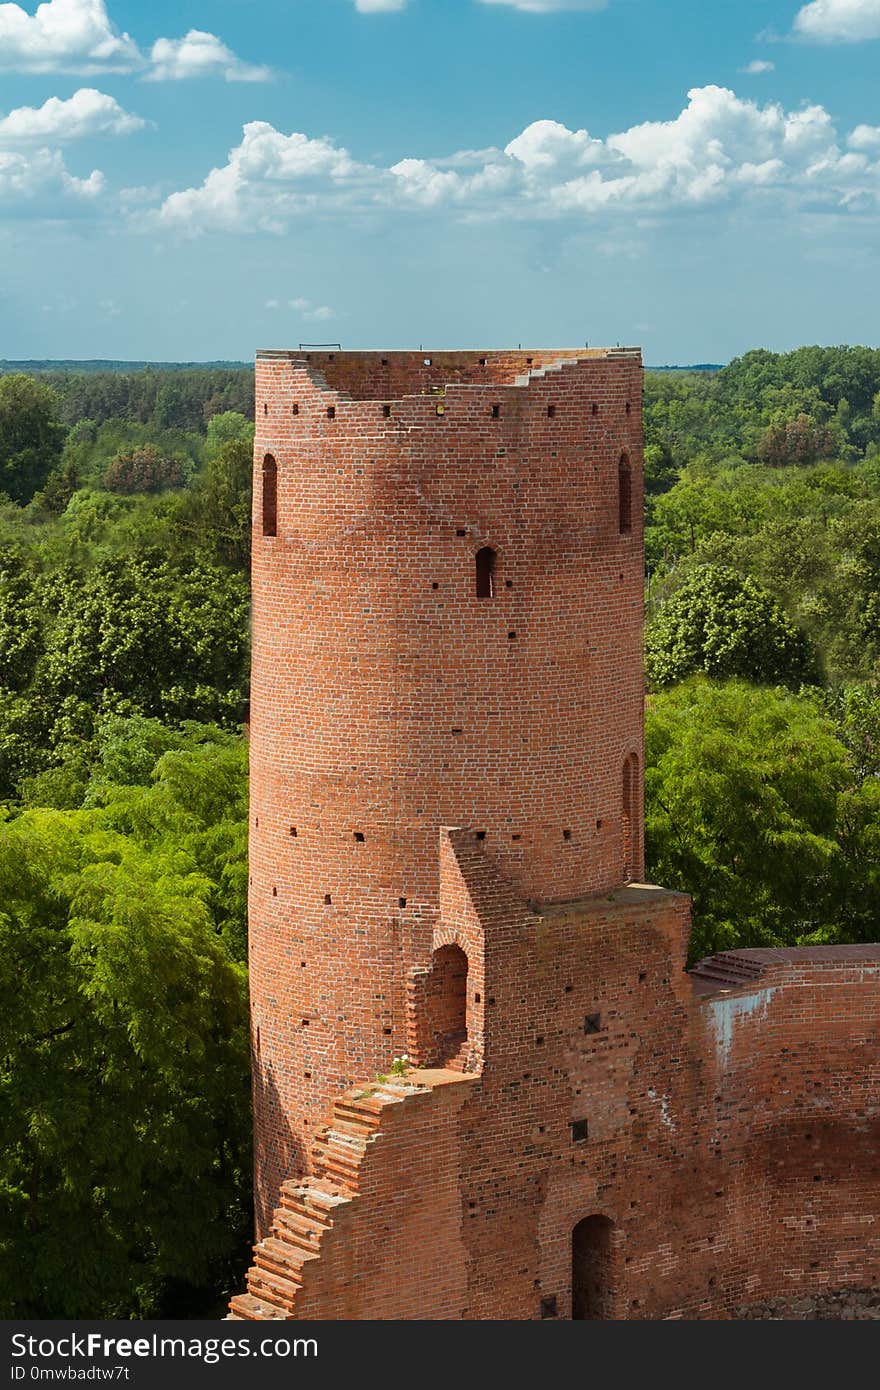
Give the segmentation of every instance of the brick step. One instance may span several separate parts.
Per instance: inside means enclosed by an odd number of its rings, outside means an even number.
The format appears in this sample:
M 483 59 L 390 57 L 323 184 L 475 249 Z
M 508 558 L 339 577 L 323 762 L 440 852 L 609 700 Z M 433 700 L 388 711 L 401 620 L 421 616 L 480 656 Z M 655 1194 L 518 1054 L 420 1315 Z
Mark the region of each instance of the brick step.
M 340 1118 L 345 1119 L 357 1124 L 373 1128 L 377 1126 L 380 1121 L 383 1107 L 381 1100 L 377 1101 L 374 1093 L 355 1100 L 345 1098 L 336 1101 L 333 1108 L 334 1121 Z
M 366 1151 L 368 1142 L 372 1135 L 350 1135 L 333 1128 L 324 1131 L 316 1140 L 313 1153 L 316 1157 L 319 1153 L 330 1154 L 344 1162 L 359 1163 Z
M 745 955 L 723 952 L 709 958 L 724 964 L 729 969 L 752 976 L 762 973 L 763 966 L 760 960 Z
M 230 1303 L 231 1314 L 229 1320 L 288 1320 L 285 1312 L 279 1307 L 256 1297 L 249 1292 L 234 1296 Z
M 256 1298 L 274 1305 L 288 1317 L 293 1311 L 297 1294 L 301 1284 L 264 1270 L 257 1266 L 252 1266 L 248 1272 L 248 1289 Z
M 468 1058 L 468 1048 L 466 1043 L 458 1052 L 443 1065 L 445 1069 L 451 1071 L 455 1071 L 464 1073 Z
M 348 1111 L 342 1111 L 337 1106 L 334 1111 L 332 1122 L 332 1130 L 348 1138 L 366 1140 L 379 1129 L 380 1113 L 374 1117 Z
M 729 965 L 722 961 L 710 961 L 694 968 L 690 973 L 706 977 L 744 981 L 750 981 L 758 977 L 758 972 Z
M 375 1093 L 375 1097 L 385 1102 L 389 1100 L 396 1101 L 408 1099 L 414 1095 L 415 1091 L 414 1086 L 388 1081 L 381 1084 Z
M 236 1320 L 295 1319 L 298 1294 L 303 1289 L 308 1267 L 320 1259 L 324 1236 L 333 1228 L 339 1208 L 357 1198 L 361 1166 L 374 1140 L 382 1133 L 383 1113 L 390 1104 L 430 1098 L 429 1090 L 391 1081 L 370 1089 L 363 1097 L 352 1091 L 335 1101 L 329 1124 L 317 1135 L 312 1148 L 313 1175 L 282 1184 L 278 1205 L 274 1212 L 270 1234 L 254 1248 L 254 1263 L 248 1273 L 247 1291 L 230 1302 L 230 1316 Z
M 341 1152 L 332 1147 L 316 1146 L 313 1156 L 316 1172 L 325 1177 L 329 1170 L 335 1174 L 354 1175 L 358 1172 L 360 1155 L 351 1155 L 345 1152 Z
M 343 1194 L 351 1196 L 356 1190 L 356 1182 L 357 1168 L 342 1168 L 332 1160 L 317 1159 L 318 1170 L 323 1178 L 329 1182 L 333 1183 Z
M 311 1221 L 301 1216 L 290 1213 L 281 1213 L 276 1209 L 272 1225 L 272 1238 L 296 1247 L 309 1254 L 314 1253 L 317 1249 L 322 1235 L 330 1226 Z
M 735 988 L 752 983 L 762 975 L 764 967 L 760 959 L 756 959 L 733 953 L 719 952 L 698 962 L 689 973 L 695 989 L 702 993 L 708 993 L 717 990 Z
M 282 1184 L 279 1206 L 276 1211 L 302 1217 L 306 1220 L 327 1228 L 332 1225 L 336 1208 L 340 1205 L 340 1198 L 337 1192 L 324 1186 L 320 1179 L 314 1178 L 306 1184 Z
M 301 1283 L 302 1265 L 317 1254 L 317 1246 L 271 1236 L 256 1244 L 254 1251 L 254 1261 L 259 1268 L 269 1272 L 276 1272 L 283 1278 L 288 1279 L 297 1284 Z
M 747 980 L 753 977 L 747 973 L 730 969 L 719 963 L 711 963 L 694 968 L 691 973 L 705 978 Z

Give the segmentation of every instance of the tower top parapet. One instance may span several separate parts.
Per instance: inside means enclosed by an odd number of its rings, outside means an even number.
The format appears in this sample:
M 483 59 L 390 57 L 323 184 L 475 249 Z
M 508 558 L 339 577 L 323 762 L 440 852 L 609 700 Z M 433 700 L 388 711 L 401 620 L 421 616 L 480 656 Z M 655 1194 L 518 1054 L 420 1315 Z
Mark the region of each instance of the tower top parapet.
M 257 365 L 288 364 L 295 370 L 302 370 L 316 387 L 334 392 L 350 400 L 395 400 L 405 396 L 426 394 L 455 385 L 521 387 L 576 362 L 586 364 L 619 359 L 641 361 L 641 350 L 635 347 L 585 348 L 577 349 L 486 350 L 416 351 L 381 350 L 345 351 L 326 349 L 261 349 L 256 354 Z

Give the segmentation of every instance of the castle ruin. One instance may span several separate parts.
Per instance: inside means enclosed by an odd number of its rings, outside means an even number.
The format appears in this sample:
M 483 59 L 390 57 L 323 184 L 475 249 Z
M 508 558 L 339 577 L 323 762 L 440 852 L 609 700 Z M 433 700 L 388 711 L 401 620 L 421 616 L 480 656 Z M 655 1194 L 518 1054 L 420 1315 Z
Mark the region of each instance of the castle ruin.
M 644 718 L 641 361 L 637 349 L 403 353 L 268 351 L 257 354 L 251 719 L 250 928 L 257 1243 L 247 1291 L 232 1299 L 232 1317 L 254 1319 L 721 1318 L 763 1298 L 880 1286 L 880 946 L 725 952 L 686 971 L 690 904 L 685 896 L 643 883 Z

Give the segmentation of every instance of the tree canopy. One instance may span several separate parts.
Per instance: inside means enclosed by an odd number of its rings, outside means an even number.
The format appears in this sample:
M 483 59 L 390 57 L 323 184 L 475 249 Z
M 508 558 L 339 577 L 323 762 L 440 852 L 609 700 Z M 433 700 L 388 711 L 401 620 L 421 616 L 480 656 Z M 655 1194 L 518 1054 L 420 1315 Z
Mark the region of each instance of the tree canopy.
M 168 731 L 154 721 L 108 721 L 79 810 L 26 810 L 0 826 L 0 1127 L 0 1311 L 5 1318 L 155 1316 L 173 1297 L 178 1307 L 219 1297 L 241 1258 L 249 1229 L 248 1035 L 242 899 L 246 873 L 246 790 L 242 741 L 209 730 Z
M 656 687 L 672 685 L 699 671 L 719 678 L 744 677 L 762 683 L 782 683 L 796 688 L 817 675 L 816 659 L 805 636 L 794 626 L 769 591 L 725 565 L 704 565 L 690 571 L 679 588 L 667 599 L 646 631 L 646 653 L 648 681 Z
M 59 461 L 67 430 L 58 417 L 59 398 L 46 384 L 23 374 L 0 376 L 0 493 L 4 492 L 16 503 L 28 503 Z

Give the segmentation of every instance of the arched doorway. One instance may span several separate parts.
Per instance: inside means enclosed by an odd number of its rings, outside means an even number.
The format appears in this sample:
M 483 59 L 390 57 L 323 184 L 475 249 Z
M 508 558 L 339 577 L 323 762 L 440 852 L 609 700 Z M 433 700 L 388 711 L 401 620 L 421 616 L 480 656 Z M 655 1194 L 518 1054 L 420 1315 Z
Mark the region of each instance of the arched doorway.
M 445 1066 L 457 1061 L 467 1041 L 467 999 L 468 959 L 466 953 L 457 944 L 446 944 L 433 953 L 431 970 L 427 977 L 424 997 L 425 1029 L 427 1036 L 427 1065 L 432 1066 Z
M 614 1290 L 612 1280 L 614 1224 L 610 1219 L 602 1215 L 592 1215 L 577 1223 L 572 1234 L 572 1320 L 613 1319 Z

